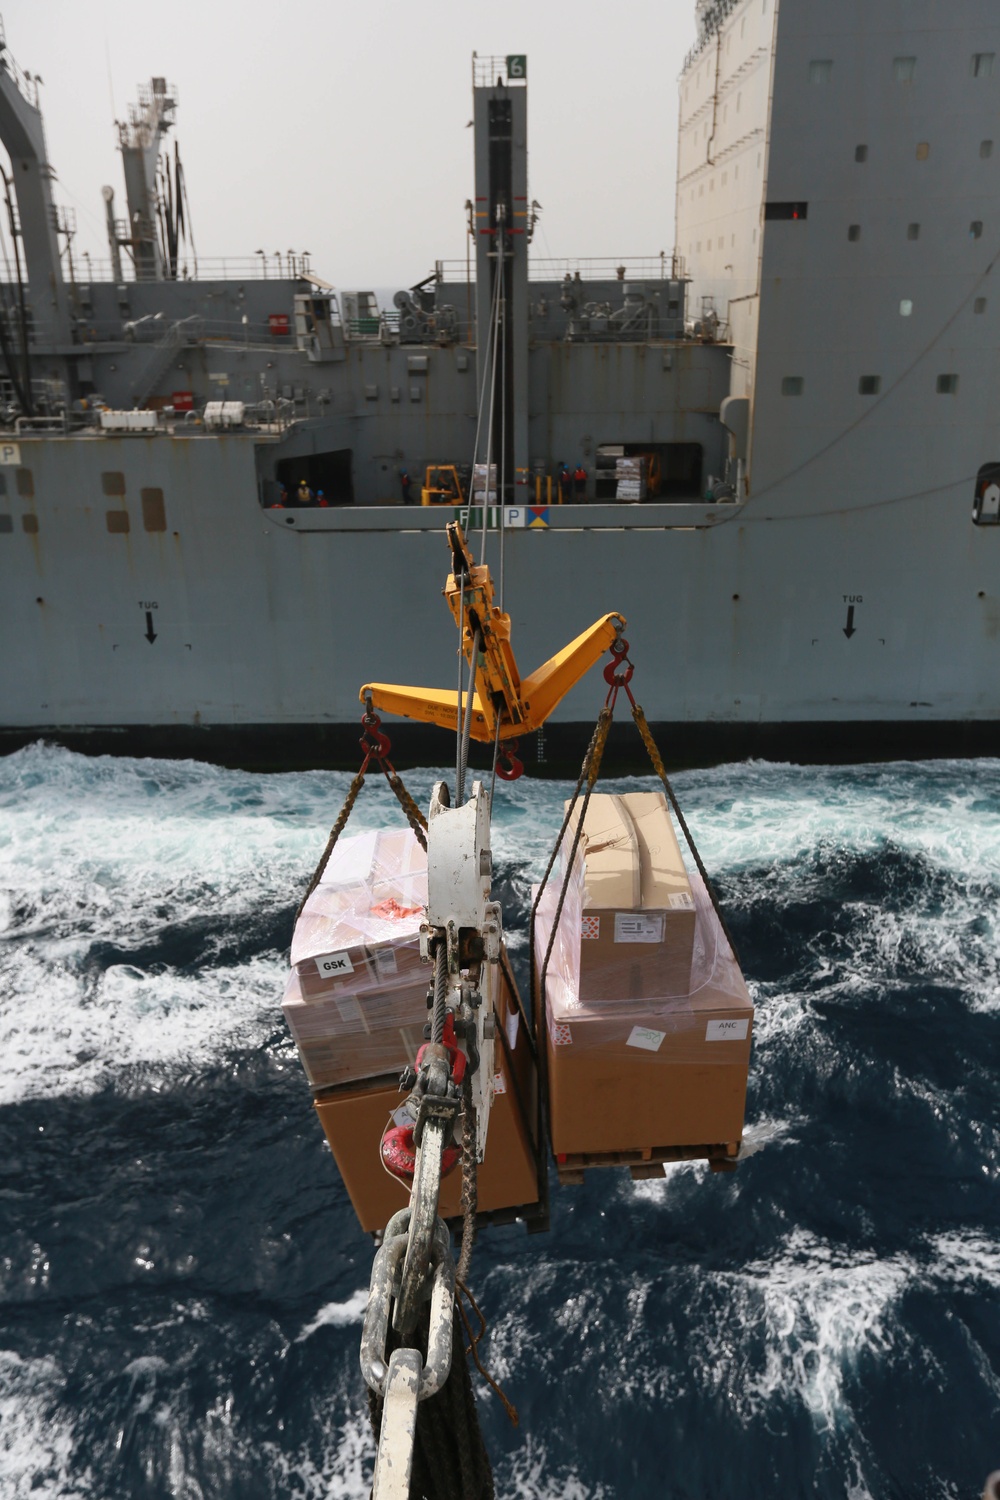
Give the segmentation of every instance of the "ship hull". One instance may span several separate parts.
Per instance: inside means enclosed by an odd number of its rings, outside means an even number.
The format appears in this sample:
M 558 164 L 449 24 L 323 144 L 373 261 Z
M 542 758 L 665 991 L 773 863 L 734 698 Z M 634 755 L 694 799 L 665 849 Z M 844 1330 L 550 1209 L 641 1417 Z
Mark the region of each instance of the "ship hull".
M 33 495 L 10 497 L 11 530 L 0 536 L 3 720 L 0 743 L 9 749 L 41 736 L 86 749 L 189 755 L 248 764 L 354 763 L 360 686 L 366 679 L 449 687 L 455 679 L 455 629 L 438 593 L 448 564 L 443 529 L 452 512 L 382 506 L 315 512 L 262 510 L 259 499 L 259 434 L 38 440 L 21 443 L 21 465 L 31 470 Z M 511 528 L 504 536 L 504 595 L 522 668 L 529 671 L 606 610 L 628 617 L 637 695 L 675 764 L 752 756 L 827 761 L 906 755 L 989 754 L 1000 750 L 1000 675 L 993 670 L 1000 627 L 997 557 L 1000 529 L 972 526 L 964 487 L 891 507 L 855 502 L 810 516 L 815 485 L 798 510 L 767 517 L 748 504 L 552 506 L 545 526 Z M 604 695 L 602 680 L 593 672 L 561 705 L 541 741 L 541 765 L 560 771 L 578 761 Z M 427 762 L 450 757 L 446 736 L 401 724 L 394 732 L 402 755 Z M 104 496 L 102 475 L 125 474 L 124 495 Z M 636 761 L 620 734 L 611 751 L 622 766 Z M 149 530 L 148 495 L 162 495 L 163 513 Z M 499 569 L 499 536 L 490 532 L 486 557 Z M 539 763 L 539 745 L 525 745 L 525 763 Z

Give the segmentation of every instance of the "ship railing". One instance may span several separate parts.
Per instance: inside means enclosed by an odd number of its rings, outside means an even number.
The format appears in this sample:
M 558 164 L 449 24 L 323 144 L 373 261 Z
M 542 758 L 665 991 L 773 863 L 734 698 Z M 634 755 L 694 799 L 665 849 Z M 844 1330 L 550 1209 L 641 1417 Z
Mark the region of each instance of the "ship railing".
M 724 22 L 742 0 L 715 0 L 714 4 L 705 12 L 700 21 L 700 29 L 698 38 L 689 51 L 684 60 L 681 71 L 683 75 L 716 34 Z
M 308 253 L 290 252 L 267 253 L 260 251 L 251 256 L 185 257 L 179 261 L 176 276 L 164 280 L 193 281 L 271 280 L 286 282 L 314 281 Z M 79 279 L 105 283 L 115 283 L 111 259 L 93 256 L 88 253 L 81 257 L 85 276 L 81 275 L 81 267 L 77 273 Z M 140 273 L 125 255 L 121 263 L 125 282 L 159 280 L 154 276 Z
M 24 70 L 19 66 L 7 47 L 3 21 L 0 16 L 0 65 L 9 75 L 24 98 L 36 109 L 40 108 L 38 86 L 41 80 Z
M 16 419 L 14 426 L 17 435 L 27 434 L 58 433 L 66 433 L 68 429 L 67 417 L 63 414 L 48 416 L 21 416 Z
M 568 275 L 572 279 L 578 273 L 584 281 L 622 281 L 679 280 L 686 279 L 684 260 L 676 251 L 664 252 L 655 255 L 615 257 L 555 258 L 529 257 L 529 281 L 561 282 Z M 469 269 L 465 260 L 440 260 L 435 263 L 435 279 L 451 286 L 466 283 Z

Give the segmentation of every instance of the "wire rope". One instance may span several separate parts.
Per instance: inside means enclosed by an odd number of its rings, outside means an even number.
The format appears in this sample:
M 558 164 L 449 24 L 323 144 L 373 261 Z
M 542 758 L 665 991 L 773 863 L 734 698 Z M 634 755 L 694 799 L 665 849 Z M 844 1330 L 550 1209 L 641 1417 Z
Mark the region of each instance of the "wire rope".
M 496 391 L 496 374 L 500 320 L 502 273 L 501 265 L 498 261 L 493 321 L 493 339 L 486 454 L 486 468 L 480 554 L 480 566 L 485 565 L 486 543 L 487 537 L 491 470 L 493 453 L 494 419 Z

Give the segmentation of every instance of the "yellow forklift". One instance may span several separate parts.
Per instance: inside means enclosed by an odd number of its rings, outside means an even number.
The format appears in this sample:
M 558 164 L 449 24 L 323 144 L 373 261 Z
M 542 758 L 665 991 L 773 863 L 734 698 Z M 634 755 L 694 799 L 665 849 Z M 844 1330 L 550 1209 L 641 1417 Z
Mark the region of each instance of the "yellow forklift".
M 465 503 L 465 492 L 456 465 L 427 465 L 425 479 L 421 494 L 421 502 L 423 506 L 436 505 L 461 505 Z

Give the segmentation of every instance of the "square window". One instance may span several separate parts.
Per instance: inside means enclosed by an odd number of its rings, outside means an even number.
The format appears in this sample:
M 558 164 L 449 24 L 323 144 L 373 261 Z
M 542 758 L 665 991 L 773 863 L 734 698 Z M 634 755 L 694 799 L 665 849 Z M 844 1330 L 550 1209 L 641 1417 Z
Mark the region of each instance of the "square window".
M 808 79 L 811 84 L 825 84 L 829 82 L 832 74 L 833 61 L 828 59 L 810 60 L 808 67 Z
M 971 58 L 971 72 L 973 77 L 987 77 L 992 76 L 994 69 L 995 54 L 991 52 L 973 54 Z
M 920 224 L 915 222 L 909 224 L 907 228 L 907 239 L 913 241 L 917 240 L 919 238 L 920 230 Z
M 0 514 L 0 534 L 5 533 L 12 533 L 13 529 L 13 517 L 9 514 Z
M 912 82 L 915 76 L 916 60 L 915 56 L 898 56 L 893 59 L 893 77 L 896 82 L 903 83 Z
M 915 154 L 918 161 L 928 160 L 930 147 L 928 142 L 918 142 Z
M 983 228 L 982 221 L 971 221 L 969 228 L 969 234 L 971 239 L 978 239 L 982 236 Z
M 22 529 L 25 534 L 33 535 L 38 533 L 39 525 L 37 516 L 31 513 L 26 513 L 22 515 Z
M 126 493 L 124 472 L 114 471 L 105 471 L 101 474 L 103 494 L 107 496 L 120 496 Z
M 881 379 L 879 375 L 865 375 L 860 377 L 858 389 L 860 395 L 877 395 L 880 389 Z
M 861 238 L 861 226 L 857 224 L 850 224 L 848 228 L 847 236 L 849 241 L 856 242 Z
M 858 144 L 855 149 L 854 158 L 856 162 L 861 163 L 866 162 L 868 158 L 868 146 L 865 144 Z
M 913 302 L 909 299 L 902 299 L 899 304 L 899 312 L 901 317 L 908 317 L 912 314 L 913 308 Z
M 26 468 L 17 468 L 16 473 L 16 484 L 18 494 L 24 498 L 34 498 L 33 470 Z
M 973 306 L 973 310 L 975 314 L 984 314 L 987 304 L 987 299 L 984 297 L 979 297 L 975 299 Z
M 787 396 L 798 396 L 802 394 L 804 386 L 804 379 L 800 376 L 787 376 L 782 379 L 781 386 L 781 394 Z
M 957 392 L 959 378 L 957 373 L 938 374 L 936 385 L 936 390 L 938 394 L 953 394 Z
M 129 514 L 125 509 L 108 509 L 106 513 L 106 524 L 108 532 L 112 534 L 126 534 L 130 531 Z
M 7 487 L 6 478 L 3 473 L 0 473 L 0 495 L 6 495 L 7 491 Z
M 991 157 L 993 147 L 993 143 L 992 139 L 985 139 L 980 142 L 979 153 L 980 157 L 984 159 Z

